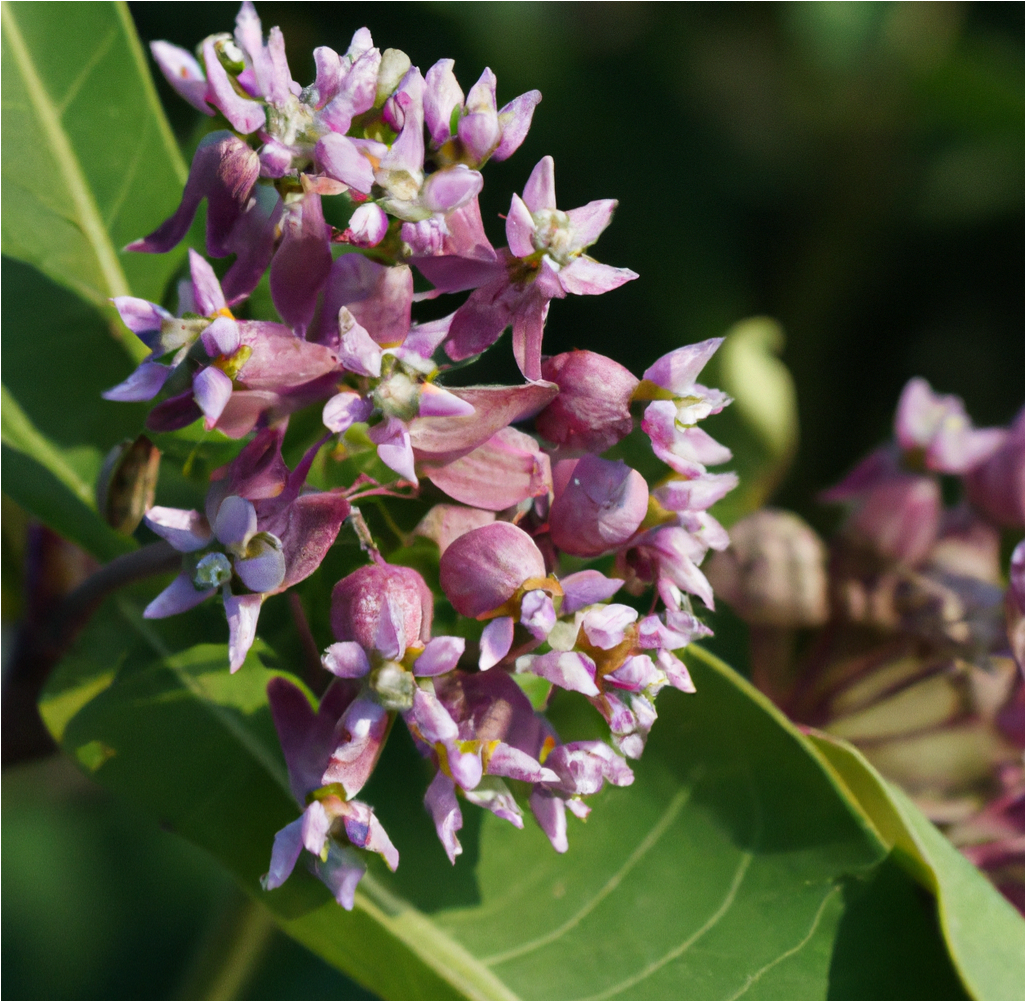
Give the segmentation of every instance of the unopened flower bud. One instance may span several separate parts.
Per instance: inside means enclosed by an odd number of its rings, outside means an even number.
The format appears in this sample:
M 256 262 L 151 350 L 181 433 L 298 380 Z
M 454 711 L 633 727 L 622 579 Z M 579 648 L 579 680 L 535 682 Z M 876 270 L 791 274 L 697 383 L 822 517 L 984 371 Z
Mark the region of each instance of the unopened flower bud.
M 356 641 L 366 650 L 375 650 L 388 658 L 401 658 L 409 644 L 429 638 L 433 611 L 433 601 L 430 591 L 419 573 L 410 568 L 394 565 L 371 564 L 358 569 L 337 583 L 332 593 L 331 616 L 333 634 L 338 641 Z
M 714 555 L 703 568 L 717 595 L 729 603 L 743 620 L 752 624 L 783 626 L 814 626 L 825 621 L 828 614 L 826 564 L 826 548 L 813 529 L 796 515 L 786 511 L 763 509 L 737 523 L 730 531 L 731 544 L 728 549 Z
M 589 454 L 577 463 L 563 492 L 557 496 L 550 510 L 549 522 L 552 539 L 557 547 L 567 553 L 586 557 L 595 556 L 613 549 L 630 539 L 644 520 L 648 506 L 648 489 L 644 477 L 621 461 L 608 461 Z
M 563 447 L 597 453 L 603 452 L 631 432 L 633 424 L 629 409 L 631 398 L 639 382 L 627 369 L 611 359 L 590 351 L 579 350 L 561 354 L 545 360 L 542 365 L 542 377 L 560 386 L 559 395 L 536 417 L 536 430 L 547 440 Z
M 411 65 L 410 56 L 398 49 L 388 48 L 382 54 L 378 74 L 374 103 L 374 107 L 380 108 L 397 87 Z
M 545 578 L 546 570 L 541 552 L 527 533 L 508 522 L 495 522 L 466 533 L 452 542 L 442 555 L 440 563 L 440 581 L 442 589 L 456 610 L 462 615 L 476 617 L 491 612 L 506 603 L 527 579 Z

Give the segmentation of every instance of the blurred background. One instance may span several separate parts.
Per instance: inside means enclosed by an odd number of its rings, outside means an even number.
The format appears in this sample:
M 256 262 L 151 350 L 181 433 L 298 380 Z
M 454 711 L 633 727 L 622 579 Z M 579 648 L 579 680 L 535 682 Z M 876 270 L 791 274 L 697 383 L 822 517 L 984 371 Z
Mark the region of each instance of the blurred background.
M 637 373 L 673 347 L 715 336 L 751 315 L 773 316 L 785 332 L 780 355 L 794 377 L 800 424 L 799 449 L 772 499 L 828 531 L 836 514 L 816 504 L 815 495 L 888 434 L 897 396 L 908 377 L 921 374 L 940 392 L 960 394 L 977 424 L 1006 423 L 1023 403 L 1023 6 L 1009 3 L 352 3 L 259 3 L 265 28 L 278 23 L 285 34 L 292 73 L 303 84 L 313 78 L 312 48 L 322 43 L 344 51 L 354 30 L 366 24 L 380 47 L 401 47 L 424 71 L 440 57 L 452 57 L 465 92 L 487 65 L 497 72 L 500 104 L 535 86 L 545 95 L 526 141 L 511 161 L 487 166 L 481 211 L 495 244 L 504 242 L 500 218 L 541 155 L 554 155 L 559 205 L 567 209 L 597 198 L 617 197 L 621 208 L 592 253 L 606 263 L 634 268 L 640 279 L 602 298 L 576 298 L 553 304 L 546 335 L 547 352 L 585 347 L 611 355 Z M 204 856 L 111 800 L 64 762 L 55 759 L 4 767 L 3 994 L 7 997 L 194 997 L 207 952 L 236 906 L 227 880 Z M 368 997 L 301 948 L 274 934 L 254 975 L 237 989 L 241 998 Z M 232 29 L 235 3 L 130 3 L 142 41 L 165 39 L 190 48 L 210 32 Z M 4 502 L 4 631 L 18 614 L 21 555 L 17 514 Z M 199 117 L 158 76 L 161 97 L 183 146 L 191 146 Z M 475 371 L 477 378 L 514 380 L 512 363 L 500 349 Z

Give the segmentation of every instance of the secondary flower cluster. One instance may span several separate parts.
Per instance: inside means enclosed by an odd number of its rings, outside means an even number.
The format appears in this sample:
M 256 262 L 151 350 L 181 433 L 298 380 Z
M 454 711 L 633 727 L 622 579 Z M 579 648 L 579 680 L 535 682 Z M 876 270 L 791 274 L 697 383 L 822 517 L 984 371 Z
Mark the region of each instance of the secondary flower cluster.
M 122 318 L 152 352 L 108 399 L 153 402 L 148 427 L 170 432 L 200 420 L 207 431 L 247 440 L 232 462 L 213 476 L 204 512 L 152 507 L 145 524 L 183 553 L 183 571 L 145 610 L 151 618 L 181 613 L 220 592 L 230 627 L 230 668 L 240 669 L 253 642 L 262 601 L 311 575 L 350 516 L 370 560 L 337 583 L 330 598 L 333 641 L 322 654 L 329 684 L 315 710 L 299 686 L 276 678 L 268 696 L 301 816 L 276 836 L 266 888 L 282 884 L 305 849 L 318 876 L 347 909 L 366 865 L 357 849 L 378 852 L 394 870 L 399 855 L 370 806 L 358 800 L 397 715 L 435 771 L 424 800 L 449 859 L 460 853 L 461 799 L 522 827 L 524 801 L 559 852 L 567 849 L 566 812 L 586 817 L 588 794 L 634 779 L 627 760 L 639 757 L 656 716 L 655 697 L 665 685 L 695 691 L 678 651 L 709 632 L 692 611 L 692 596 L 712 608 L 714 593 L 699 564 L 729 538 L 707 509 L 737 484 L 734 474 L 708 472 L 732 456 L 697 426 L 731 401 L 696 381 L 720 340 L 680 348 L 657 360 L 639 379 L 613 360 L 586 350 L 545 357 L 541 342 L 551 299 L 608 292 L 637 276 L 586 254 L 609 223 L 617 202 L 603 199 L 569 211 L 557 209 L 552 158 L 539 161 L 505 217 L 506 247 L 491 245 L 477 205 L 486 161 L 507 159 L 523 143 L 541 95 L 533 90 L 500 107 L 490 69 L 464 96 L 448 59 L 422 72 L 399 50 L 380 51 L 363 28 L 343 56 L 326 47 L 315 50 L 316 79 L 306 87 L 293 81 L 277 27 L 265 38 L 253 6 L 245 2 L 232 35 L 211 35 L 194 55 L 163 42 L 152 43 L 153 56 L 173 87 L 198 110 L 226 121 L 199 144 L 178 211 L 131 250 L 163 253 L 182 241 L 205 198 L 207 255 L 234 258 L 219 280 L 206 258 L 190 250 L 188 279 L 180 283 L 178 312 L 128 296 L 114 301 Z M 450 500 L 431 509 L 416 531 L 438 544 L 441 593 L 462 620 L 458 636 L 433 635 L 434 596 L 418 571 L 387 562 L 352 504 L 364 495 L 411 496 L 425 479 Z M 334 455 L 363 434 L 395 478 L 382 484 L 363 474 L 347 488 L 312 491 L 306 479 L 322 445 Z M 507 327 L 524 383 L 512 386 L 443 387 L 446 369 L 493 346 Z M 552 687 L 582 694 L 608 723 L 609 741 L 563 741 L 539 709 Z M 635 429 L 638 419 L 668 474 L 653 492 L 636 469 L 603 455 Z M 291 472 L 281 457 L 289 415 L 311 407 L 319 410 L 324 434 Z M 279 322 L 239 319 L 245 301 L 266 272 Z M 419 299 L 469 292 L 446 318 L 417 323 L 412 313 Z M 610 577 L 592 568 L 563 574 L 564 558 L 605 558 Z M 342 228 L 325 222 L 326 198 L 335 201 Z M 433 289 L 414 295 L 414 268 Z
M 853 741 L 888 778 L 902 785 L 966 855 L 985 870 L 1019 908 L 1023 909 L 1023 545 L 1024 508 L 1022 411 L 1007 428 L 974 429 L 959 398 L 936 395 L 923 379 L 913 379 L 903 390 L 896 414 L 894 442 L 877 449 L 822 498 L 846 506 L 847 515 L 829 550 L 797 516 L 765 509 L 732 527 L 732 548 L 716 557 L 708 572 L 718 591 L 751 626 L 753 677 L 793 718 Z M 786 630 L 800 626 L 824 627 L 802 662 L 792 664 Z M 962 500 L 956 505 L 944 504 L 942 476 L 957 478 Z M 1007 571 L 1001 566 L 1002 549 L 1012 553 Z

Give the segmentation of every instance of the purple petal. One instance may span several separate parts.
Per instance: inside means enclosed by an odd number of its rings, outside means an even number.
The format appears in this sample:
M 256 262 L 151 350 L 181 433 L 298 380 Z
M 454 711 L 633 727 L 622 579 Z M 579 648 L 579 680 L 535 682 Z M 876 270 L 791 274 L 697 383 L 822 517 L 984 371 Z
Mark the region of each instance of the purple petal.
M 609 578 L 597 571 L 588 569 L 569 575 L 560 581 L 564 594 L 560 613 L 565 615 L 592 604 L 606 601 L 618 591 L 623 583 L 623 579 Z
M 194 552 L 206 546 L 212 538 L 212 532 L 207 519 L 195 510 L 186 510 L 157 506 L 149 508 L 143 520 L 149 528 L 168 542 L 179 552 Z
M 112 299 L 123 323 L 136 334 L 152 349 L 156 339 L 144 335 L 160 334 L 162 323 L 165 319 L 174 319 L 168 311 L 156 304 L 132 296 L 120 296 Z
M 282 885 L 291 873 L 303 847 L 302 829 L 303 821 L 302 817 L 297 819 L 276 833 L 273 845 L 269 871 L 260 881 L 265 890 L 272 890 Z
M 543 788 L 535 787 L 530 796 L 530 807 L 539 825 L 548 837 L 553 847 L 557 852 L 564 853 L 568 849 L 565 808 L 563 800 Z
M 483 187 L 483 178 L 480 173 L 462 164 L 458 164 L 430 174 L 421 189 L 420 200 L 424 208 L 433 213 L 447 214 L 465 205 L 477 196 Z
M 329 843 L 328 858 L 325 862 L 319 859 L 314 862 L 313 869 L 317 876 L 331 892 L 338 904 L 348 911 L 352 911 L 355 901 L 355 891 L 366 870 L 366 866 L 355 851 L 348 848 L 341 848 L 333 841 Z
M 322 803 L 316 800 L 308 805 L 302 816 L 301 835 L 304 847 L 315 856 L 320 857 L 330 828 L 332 819 L 328 815 Z
M 382 159 L 375 177 L 386 182 L 383 186 L 387 188 L 389 179 L 393 174 L 419 178 L 424 166 L 423 108 L 422 103 L 423 81 L 415 67 L 409 72 L 400 86 L 409 90 L 397 92 L 394 99 L 404 113 L 404 121 L 401 131 L 387 154 Z
M 214 532 L 220 542 L 227 546 L 245 546 L 257 530 L 257 518 L 254 505 L 248 500 L 236 495 L 230 495 L 223 500 L 218 508 L 214 524 Z
M 373 247 L 378 245 L 387 234 L 389 223 L 388 215 L 375 203 L 369 202 L 358 207 L 351 216 L 348 228 L 345 232 L 346 239 L 352 244 L 359 247 Z
M 338 359 L 345 368 L 359 375 L 377 378 L 381 376 L 382 350 L 365 328 L 358 323 L 348 309 L 342 307 L 338 313 L 339 332 Z
M 508 426 L 471 452 L 443 465 L 431 464 L 422 466 L 423 475 L 456 501 L 483 509 L 500 511 L 529 498 L 547 494 L 552 481 L 549 457 L 542 452 L 533 437 Z
M 286 575 L 280 588 L 288 588 L 303 580 L 315 571 L 337 537 L 341 524 L 350 513 L 350 504 L 343 495 L 333 492 L 303 494 L 287 506 L 285 515 L 286 525 L 276 533 L 282 542 L 286 565 Z
M 455 865 L 455 857 L 463 852 L 456 833 L 463 825 L 462 815 L 457 800 L 453 781 L 439 770 L 430 784 L 424 798 L 424 804 L 434 822 L 439 839 L 451 863 Z
M 694 384 L 699 374 L 712 356 L 723 342 L 724 338 L 714 338 L 698 343 L 684 346 L 668 353 L 660 358 L 644 372 L 643 378 L 678 395 L 685 396 Z
M 623 642 L 626 629 L 638 619 L 638 610 L 619 604 L 606 605 L 589 610 L 584 616 L 582 625 L 589 642 L 595 647 L 605 650 L 610 650 Z
M 385 594 L 374 638 L 374 647 L 381 656 L 388 660 L 402 660 L 408 645 L 408 641 L 413 639 L 406 636 L 404 610 L 391 594 Z
M 356 678 L 366 676 L 370 671 L 370 663 L 364 650 L 358 643 L 349 641 L 335 643 L 328 647 L 322 656 L 321 661 L 323 667 L 330 672 L 340 678 Z
M 532 171 L 524 190 L 523 199 L 529 210 L 533 213 L 546 209 L 556 210 L 556 201 L 554 183 L 554 162 L 552 156 L 544 156 Z
M 617 288 L 629 281 L 639 278 L 638 274 L 627 268 L 617 268 L 600 263 L 587 256 L 583 255 L 574 260 L 559 272 L 559 281 L 563 289 L 568 293 L 578 295 L 599 295 Z
M 187 50 L 163 41 L 152 41 L 149 46 L 154 59 L 167 81 L 178 94 L 196 109 L 209 116 L 213 115 L 214 111 L 207 103 L 208 86 L 206 78 L 197 61 Z
M 218 279 L 211 266 L 205 259 L 190 248 L 188 254 L 193 293 L 193 300 L 197 312 L 204 316 L 212 316 L 227 307 Z
M 612 199 L 604 199 L 590 202 L 584 206 L 566 212 L 571 225 L 572 238 L 570 249 L 572 253 L 580 252 L 595 243 L 601 234 L 608 226 L 618 202 Z
M 273 179 L 284 177 L 292 169 L 294 154 L 291 148 L 274 139 L 268 139 L 260 149 L 259 154 L 261 169 L 261 177 Z
M 322 412 L 322 422 L 331 431 L 340 433 L 345 431 L 355 422 L 367 421 L 374 408 L 373 401 L 363 397 L 354 391 L 342 391 L 327 401 Z
M 215 426 L 231 395 L 233 387 L 232 381 L 220 368 L 208 367 L 195 375 L 193 379 L 193 395 L 196 403 L 204 415 L 204 427 L 209 431 Z
M 464 96 L 453 72 L 454 59 L 442 59 L 435 63 L 428 71 L 425 78 L 424 107 L 425 121 L 432 145 L 436 148 L 444 143 L 450 136 L 450 125 L 454 108 L 463 106 Z
M 370 162 L 350 139 L 335 132 L 330 132 L 318 140 L 315 150 L 315 159 L 326 174 L 365 194 L 369 194 L 374 183 L 374 171 Z
M 418 687 L 414 693 L 413 708 L 404 715 L 408 723 L 415 727 L 421 738 L 429 744 L 453 742 L 459 737 L 458 727 L 449 712 L 432 691 L 427 691 Z
M 230 671 L 233 673 L 241 667 L 255 639 L 258 619 L 263 596 L 259 594 L 240 596 L 229 595 L 224 597 L 224 606 L 230 629 L 229 648 Z
M 512 345 L 515 359 L 520 370 L 527 380 L 536 381 L 542 379 L 541 360 L 541 348 L 545 322 L 549 308 L 548 298 L 538 292 L 539 284 L 537 279 L 534 286 L 535 292 L 519 303 L 512 317 Z M 545 272 L 547 265 L 543 259 L 541 273 Z
M 556 616 L 551 597 L 543 590 L 533 590 L 525 594 L 521 601 L 521 615 L 520 622 L 538 640 L 544 640 L 555 626 Z
M 468 416 L 474 413 L 473 405 L 433 383 L 423 383 L 421 389 L 418 415 L 426 417 L 453 417 Z
M 143 613 L 144 618 L 152 619 L 165 618 L 191 609 L 215 593 L 216 589 L 197 590 L 188 574 L 182 573 L 177 576 L 174 581 L 148 604 Z
M 160 391 L 174 367 L 150 361 L 143 361 L 128 378 L 121 383 L 105 391 L 101 395 L 104 399 L 120 402 L 135 402 L 152 400 Z
M 491 812 L 501 819 L 513 824 L 517 829 L 522 829 L 524 825 L 521 811 L 509 789 L 498 777 L 483 777 L 482 781 L 472 790 L 463 792 L 467 801 Z
M 530 128 L 534 109 L 542 98 L 540 91 L 532 90 L 515 98 L 498 112 L 498 119 L 502 138 L 490 157 L 495 161 L 501 161 L 510 157 L 523 142 Z
M 227 243 L 227 250 L 237 256 L 222 280 L 222 288 L 229 305 L 235 305 L 249 296 L 259 283 L 271 260 L 277 235 L 277 226 L 283 212 L 283 203 L 274 188 L 257 185 L 245 209 L 232 228 Z
M 411 440 L 420 458 L 439 463 L 450 461 L 470 452 L 505 427 L 534 415 L 556 396 L 559 387 L 547 381 L 508 387 L 469 387 L 451 391 L 475 407 L 473 418 L 417 418 L 410 425 Z
M 317 95 L 313 106 L 319 109 L 335 97 L 340 85 L 343 71 L 341 59 L 336 51 L 326 46 L 320 46 L 315 48 L 313 53 L 316 71 L 314 86 Z
M 198 145 L 179 207 L 174 214 L 148 236 L 129 245 L 128 250 L 155 253 L 167 252 L 179 243 L 189 230 L 199 204 L 204 197 L 208 199 L 206 242 L 208 252 L 217 258 L 231 252 L 228 240 L 234 226 L 248 202 L 260 170 L 259 157 L 247 144 L 229 132 L 219 131 L 206 136 Z
M 340 783 L 349 798 L 355 797 L 369 779 L 377 762 L 388 728 L 389 719 L 388 714 L 381 705 L 370 699 L 358 698 L 349 705 L 336 727 L 336 744 L 321 780 L 323 784 Z
M 661 650 L 657 653 L 656 660 L 659 666 L 664 672 L 672 685 L 679 690 L 686 693 L 693 693 L 697 690 L 684 663 L 671 652 L 666 650 Z
M 255 593 L 269 593 L 277 590 L 283 582 L 286 571 L 285 558 L 280 541 L 273 536 L 271 540 L 259 536 L 248 545 L 245 557 L 237 557 L 234 561 L 234 569 L 245 586 Z
M 209 101 L 219 109 L 235 130 L 242 134 L 253 133 L 264 126 L 266 118 L 264 108 L 260 103 L 243 98 L 235 91 L 225 69 L 220 62 L 211 39 L 207 39 L 203 44 L 202 51 L 209 87 Z
M 559 777 L 550 769 L 545 768 L 529 754 L 501 741 L 492 751 L 488 758 L 487 770 L 488 774 L 529 782 L 557 782 Z
M 736 487 L 739 481 L 737 474 L 730 472 L 718 474 L 707 474 L 691 480 L 672 480 L 662 485 L 653 492 L 653 496 L 667 509 L 673 511 L 704 511 L 720 500 Z
M 282 238 L 271 264 L 270 287 L 275 308 L 286 323 L 302 332 L 313 318 L 317 296 L 328 277 L 332 264 L 328 228 L 324 221 L 320 196 L 315 194 L 305 194 L 301 199 L 286 206 L 281 222 Z
M 213 358 L 233 355 L 240 345 L 241 339 L 239 325 L 235 320 L 220 315 L 201 333 L 201 340 L 209 356 Z
M 465 640 L 459 637 L 441 636 L 433 639 L 427 644 L 423 653 L 415 660 L 413 668 L 414 674 L 419 677 L 436 676 L 453 670 L 456 666 L 465 649 Z
M 487 670 L 500 662 L 509 651 L 512 645 L 514 630 L 514 620 L 510 617 L 499 617 L 488 623 L 484 629 L 480 641 L 480 648 L 479 669 Z
M 625 690 L 638 692 L 653 684 L 658 678 L 658 672 L 650 657 L 643 655 L 636 655 L 627 658 L 619 667 L 605 676 L 605 681 Z
M 404 424 L 396 418 L 388 418 L 388 420 L 369 429 L 368 436 L 377 446 L 378 455 L 382 462 L 406 480 L 416 485 L 417 479 L 414 464 L 414 456 L 409 433 Z
M 595 683 L 595 664 L 587 655 L 574 651 L 568 652 L 555 651 L 535 658 L 528 669 L 533 673 L 547 679 L 562 688 L 572 691 L 577 691 L 589 696 L 598 695 L 599 691 Z
M 530 211 L 520 197 L 514 193 L 505 224 L 506 237 L 511 253 L 520 258 L 527 258 L 536 252 L 533 241 L 537 228 Z

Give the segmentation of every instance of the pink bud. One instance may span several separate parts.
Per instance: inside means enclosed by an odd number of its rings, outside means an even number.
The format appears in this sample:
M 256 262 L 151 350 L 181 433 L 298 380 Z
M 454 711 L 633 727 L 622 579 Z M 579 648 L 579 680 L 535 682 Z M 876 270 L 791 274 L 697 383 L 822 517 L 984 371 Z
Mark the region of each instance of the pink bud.
M 497 609 L 512 597 L 525 580 L 544 577 L 546 573 L 543 556 L 527 532 L 507 522 L 495 522 L 466 533 L 452 542 L 442 555 L 440 563 L 440 581 L 442 589 L 456 610 L 462 615 L 476 617 Z
M 567 553 L 586 557 L 595 556 L 613 549 L 630 539 L 645 518 L 648 506 L 648 489 L 644 477 L 621 461 L 608 461 L 589 454 L 578 462 L 565 489 L 552 504 L 549 521 L 552 540 L 557 547 Z
M 634 425 L 628 407 L 638 381 L 626 368 L 605 356 L 589 351 L 572 351 L 544 360 L 542 367 L 543 378 L 559 385 L 560 393 L 536 418 L 536 429 L 544 438 L 561 446 L 598 453 L 606 450 L 630 433 Z
M 366 650 L 379 650 L 383 638 L 397 638 L 403 650 L 411 644 L 430 637 L 433 608 L 432 596 L 421 575 L 411 568 L 394 565 L 371 564 L 358 569 L 337 583 L 332 593 L 331 616 L 333 634 L 338 641 L 356 641 Z M 393 658 L 397 656 L 394 650 L 381 652 Z

